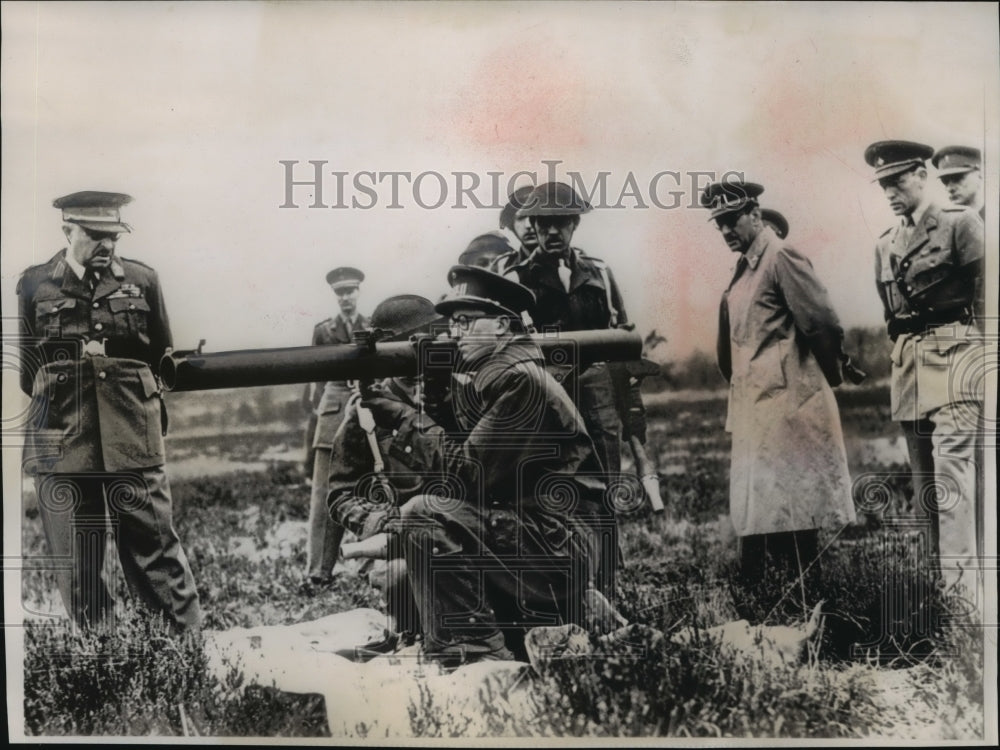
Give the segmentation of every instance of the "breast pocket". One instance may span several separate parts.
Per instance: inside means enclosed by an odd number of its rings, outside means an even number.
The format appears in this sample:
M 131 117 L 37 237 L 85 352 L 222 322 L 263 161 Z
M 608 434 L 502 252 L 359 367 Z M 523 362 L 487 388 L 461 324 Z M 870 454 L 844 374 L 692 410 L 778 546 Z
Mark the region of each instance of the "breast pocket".
M 937 246 L 932 246 L 922 249 L 911 261 L 911 265 L 905 278 L 908 293 L 916 303 L 934 303 L 952 279 L 956 279 L 956 269 L 948 250 Z
M 61 298 L 59 299 L 37 300 L 35 308 L 35 330 L 38 336 L 49 338 L 55 338 L 76 333 L 74 323 L 74 313 L 78 300 L 71 298 Z
M 150 306 L 144 298 L 139 297 L 109 298 L 109 308 L 112 314 L 116 333 L 120 335 L 125 335 L 131 337 L 139 337 L 143 343 L 148 343 L 149 339 L 148 331 L 149 323 Z

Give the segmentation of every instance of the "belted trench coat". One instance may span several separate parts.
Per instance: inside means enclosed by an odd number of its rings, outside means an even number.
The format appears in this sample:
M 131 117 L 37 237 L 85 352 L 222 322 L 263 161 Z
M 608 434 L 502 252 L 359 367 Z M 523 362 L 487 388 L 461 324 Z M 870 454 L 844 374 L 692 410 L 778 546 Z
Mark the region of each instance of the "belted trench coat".
M 732 435 L 730 510 L 736 533 L 741 536 L 839 526 L 856 520 L 837 402 L 810 343 L 822 340 L 839 342 L 842 332 L 824 286 L 819 282 L 808 259 L 784 243 L 766 226 L 747 250 L 722 301 L 718 347 L 720 367 L 731 383 L 726 428 Z M 817 347 L 820 353 L 833 347 Z

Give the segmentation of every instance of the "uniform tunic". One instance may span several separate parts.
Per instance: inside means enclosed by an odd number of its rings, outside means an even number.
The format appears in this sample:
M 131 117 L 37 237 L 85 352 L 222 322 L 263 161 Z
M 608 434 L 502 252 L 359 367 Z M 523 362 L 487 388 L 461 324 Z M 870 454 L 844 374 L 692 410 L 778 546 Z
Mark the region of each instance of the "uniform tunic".
M 328 381 L 314 384 L 311 401 L 319 420 L 312 438 L 313 447 L 331 448 L 334 435 L 341 421 L 341 412 L 351 393 L 344 381 Z M 355 317 L 349 332 L 347 323 L 341 315 L 322 321 L 314 327 L 312 345 L 332 345 L 353 343 L 352 332 L 367 329 L 368 319 L 359 314 Z
M 977 550 L 976 511 L 977 484 L 981 481 L 975 458 L 982 431 L 982 374 L 986 367 L 986 349 L 980 329 L 984 307 L 984 226 L 974 210 L 957 206 L 942 208 L 930 203 L 908 234 L 902 222 L 886 231 L 877 242 L 875 254 L 877 286 L 894 346 L 892 350 L 891 417 L 900 422 L 907 443 L 914 483 L 915 508 L 929 522 L 929 554 L 939 561 L 947 584 L 962 580 L 961 571 L 974 568 Z
M 114 599 L 99 575 L 104 563 L 105 506 L 118 530 L 118 549 L 126 579 L 139 598 L 179 626 L 197 625 L 200 619 L 198 599 L 188 563 L 172 525 L 171 497 L 163 470 L 165 417 L 160 387 L 153 373 L 172 338 L 156 272 L 138 261 L 115 257 L 93 289 L 71 269 L 62 250 L 46 263 L 26 269 L 18 285 L 20 325 L 21 388 L 32 397 L 32 430 L 26 445 L 24 466 L 34 475 L 46 534 L 54 554 L 75 558 L 73 569 L 56 573 L 66 608 L 78 621 L 96 623 L 108 615 Z
M 734 278 L 722 302 L 723 322 L 719 336 L 720 363 L 725 375 L 727 358 L 731 367 L 727 430 L 732 433 L 730 504 L 731 517 L 737 534 L 743 536 L 840 526 L 856 520 L 837 403 L 809 341 L 840 338 L 840 328 L 824 287 L 816 278 L 810 262 L 796 250 L 784 244 L 769 227 L 764 227 L 740 261 Z M 834 347 L 816 347 L 821 354 Z
M 438 493 L 419 495 L 402 507 L 404 549 L 428 647 L 432 650 L 500 651 L 504 645 L 501 628 L 509 632 L 508 646 L 518 653 L 525 626 L 532 624 L 558 624 L 559 620 L 582 622 L 583 598 L 599 547 L 614 543 L 613 525 L 601 469 L 578 412 L 565 392 L 545 370 L 536 346 L 514 339 L 500 343 L 487 364 L 476 373 L 473 384 L 476 393 L 474 426 L 462 440 L 449 439 L 440 427 L 410 410 L 398 426 L 389 450 L 406 464 L 442 476 Z M 616 557 L 614 548 L 605 551 L 609 559 Z
M 526 286 L 535 293 L 536 303 L 530 312 L 535 328 L 539 331 L 570 331 L 607 329 L 628 323 L 621 295 L 610 269 L 603 261 L 588 256 L 578 249 L 572 249 L 568 261 L 570 274 L 568 291 L 559 275 L 558 266 L 545 260 L 540 250 L 530 256 L 523 249 L 503 256 L 495 261 L 494 270 Z M 595 363 L 582 372 L 563 380 L 563 384 L 577 405 L 598 452 L 598 456 L 611 481 L 619 474 L 621 465 L 622 418 L 619 412 L 619 402 L 607 363 Z

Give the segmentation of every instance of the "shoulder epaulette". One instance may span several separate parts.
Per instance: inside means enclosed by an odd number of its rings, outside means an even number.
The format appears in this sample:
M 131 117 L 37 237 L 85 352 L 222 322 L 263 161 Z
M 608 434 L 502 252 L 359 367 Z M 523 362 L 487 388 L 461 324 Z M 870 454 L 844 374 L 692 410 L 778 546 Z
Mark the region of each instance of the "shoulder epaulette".
M 35 264 L 28 267 L 19 275 L 16 287 L 15 293 L 20 294 L 26 283 L 37 285 L 39 278 L 47 274 L 53 265 L 58 262 L 58 256 L 43 263 Z
M 892 231 L 893 227 L 891 226 L 885 230 L 879 237 L 881 240 L 881 238 L 886 236 Z
M 579 248 L 573 247 L 572 250 L 580 258 L 601 266 L 607 267 L 606 262 L 601 259 L 589 254 L 585 251 Z
M 947 212 L 957 212 L 959 213 L 972 210 L 966 206 L 962 206 L 950 205 L 942 208 L 942 211 Z
M 156 273 L 155 269 L 146 263 L 135 259 L 118 256 L 119 260 L 124 263 L 128 263 L 140 266 L 154 273 Z

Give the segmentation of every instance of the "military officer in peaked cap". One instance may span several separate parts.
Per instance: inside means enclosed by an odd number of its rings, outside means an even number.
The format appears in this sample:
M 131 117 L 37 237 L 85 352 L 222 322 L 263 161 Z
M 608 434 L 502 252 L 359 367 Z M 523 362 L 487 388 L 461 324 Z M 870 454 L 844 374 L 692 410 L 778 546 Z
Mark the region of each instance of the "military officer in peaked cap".
M 307 445 L 313 452 L 307 564 L 307 579 L 311 584 L 324 585 L 331 580 L 344 529 L 332 521 L 327 510 L 328 479 L 330 468 L 330 457 L 334 436 L 342 420 L 344 408 L 351 394 L 348 384 L 342 381 L 328 381 L 308 385 L 304 399 L 310 405 L 316 422 L 310 422 L 311 431 L 306 434 Z M 357 311 L 360 286 L 365 277 L 363 272 L 354 267 L 336 267 L 326 275 L 326 280 L 337 300 L 339 313 L 318 323 L 313 330 L 312 345 L 351 344 L 354 332 L 368 329 L 368 320 Z
M 156 373 L 161 357 L 173 342 L 157 273 L 146 264 L 116 255 L 118 237 L 132 229 L 120 219 L 120 208 L 131 201 L 130 195 L 86 190 L 56 199 L 52 205 L 61 210 L 66 247 L 45 263 L 27 268 L 18 282 L 22 390 L 32 397 L 33 423 L 25 453 L 25 470 L 35 476 L 40 513 L 52 556 L 71 563 L 56 570 L 56 581 L 68 613 L 81 626 L 109 625 L 114 611 L 113 587 L 102 579 L 109 517 L 126 581 L 136 599 L 178 630 L 200 625 L 200 604 L 191 570 L 173 525 L 171 495 L 164 467 L 165 410 Z
M 899 220 L 876 240 L 874 272 L 892 342 L 891 417 L 900 422 L 908 447 L 916 502 L 930 524 L 930 550 L 934 560 L 940 562 L 943 583 L 950 585 L 960 581 L 971 588 L 976 574 L 962 576 L 976 565 L 975 499 L 978 470 L 974 458 L 982 396 L 975 385 L 984 365 L 981 332 L 983 304 L 984 225 L 974 211 L 963 206 L 938 207 L 929 199 L 925 161 L 934 154 L 932 147 L 908 141 L 880 141 L 865 149 L 865 161 L 875 169 L 875 178 Z
M 843 333 L 824 287 L 817 278 L 809 259 L 780 239 L 764 221 L 758 200 L 764 189 L 760 184 L 735 180 L 710 184 L 700 197 L 730 250 L 740 254 L 734 276 L 722 298 L 717 349 L 720 369 L 730 386 L 726 428 L 732 435 L 730 486 L 730 515 L 740 542 L 741 571 L 745 579 L 758 582 L 770 565 L 796 575 L 818 556 L 817 529 L 824 527 L 838 528 L 856 519 L 837 403 L 830 387 L 841 384 L 846 357 L 841 350 Z
M 985 203 L 983 192 L 982 157 L 979 149 L 965 146 L 947 146 L 938 150 L 932 158 L 932 163 L 938 171 L 938 177 L 947 190 L 952 203 L 968 207 L 978 212 L 981 219 L 985 221 Z
M 524 333 L 521 315 L 534 300 L 531 291 L 521 285 L 482 268 L 457 266 L 450 270 L 451 293 L 434 308 L 451 319 L 451 334 L 457 341 L 458 367 L 471 376 L 475 397 L 457 401 L 458 421 L 466 426 L 464 433 L 450 436 L 416 409 L 382 397 L 365 399 L 378 426 L 394 435 L 389 452 L 417 470 L 437 475 L 442 493 L 414 497 L 401 508 L 399 525 L 409 574 L 423 626 L 425 653 L 450 665 L 484 659 L 524 658 L 523 638 L 527 628 L 538 624 L 582 623 L 596 537 L 593 531 L 605 514 L 603 472 L 581 418 L 565 391 L 544 368 L 539 349 Z

